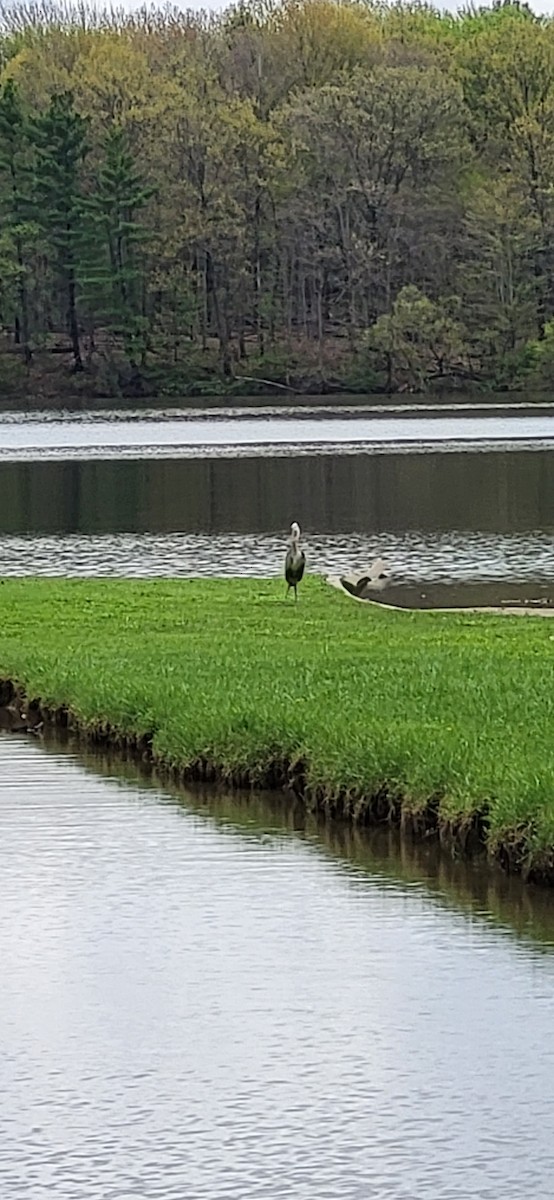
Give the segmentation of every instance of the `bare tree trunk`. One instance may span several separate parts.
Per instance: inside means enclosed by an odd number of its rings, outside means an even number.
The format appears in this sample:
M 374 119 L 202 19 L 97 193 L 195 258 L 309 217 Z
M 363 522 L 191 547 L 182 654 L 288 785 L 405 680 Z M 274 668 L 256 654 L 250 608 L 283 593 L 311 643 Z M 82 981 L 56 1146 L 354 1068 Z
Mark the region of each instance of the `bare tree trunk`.
M 323 310 L 323 297 L 322 293 L 323 287 L 321 275 L 318 269 L 314 275 L 315 302 L 316 314 L 316 323 L 318 350 L 318 363 L 320 371 L 323 369 L 323 355 L 324 333 Z
M 73 261 L 71 252 L 68 249 L 67 266 L 68 308 L 68 321 L 74 361 L 73 367 L 74 373 L 80 373 L 84 370 L 81 353 L 76 304 L 76 285 Z
M 24 358 L 26 365 L 29 366 L 32 359 L 32 353 L 30 348 L 28 302 L 21 238 L 17 236 L 16 241 L 16 249 L 18 268 L 18 290 L 21 321 L 21 341 L 23 346 Z
M 87 370 L 91 368 L 93 357 L 96 349 L 95 342 L 95 335 L 94 326 L 92 320 L 89 326 L 88 343 L 86 358 Z
M 347 325 L 347 336 L 350 350 L 354 353 L 356 341 L 355 333 L 356 327 L 356 311 L 350 247 L 350 232 L 348 216 L 339 204 L 337 208 L 337 223 L 339 235 L 339 242 L 345 275 L 345 284 L 347 299 L 347 310 L 348 314 Z
M 258 350 L 261 357 L 265 352 L 265 342 L 263 324 L 261 316 L 262 283 L 261 264 L 260 237 L 261 213 L 261 204 L 260 191 L 258 187 L 254 207 L 254 234 L 252 270 L 254 299 L 253 310 L 254 329 L 258 342 Z
M 209 316 L 208 268 L 208 253 L 203 254 L 203 262 L 201 280 L 202 278 L 202 291 L 200 315 L 201 337 L 202 350 L 205 352 L 207 348 L 207 343 Z
M 304 337 L 308 340 L 310 331 L 309 328 L 309 312 L 307 296 L 307 282 L 305 272 L 303 266 L 301 268 L 301 284 L 300 288 L 302 311 L 302 324 Z
M 208 296 L 211 297 L 217 335 L 219 342 L 219 347 L 222 369 L 225 376 L 232 375 L 231 366 L 230 343 L 227 313 L 223 311 L 220 299 L 211 252 L 206 250 L 206 279 Z
M 27 366 L 31 364 L 32 356 L 30 347 L 28 302 L 22 239 L 18 232 L 15 243 L 18 271 L 18 282 L 17 286 L 20 312 L 20 320 L 16 326 L 16 342 L 23 345 L 24 359 Z M 17 182 L 15 165 L 12 158 L 11 165 L 11 178 L 14 213 L 18 210 L 18 203 Z

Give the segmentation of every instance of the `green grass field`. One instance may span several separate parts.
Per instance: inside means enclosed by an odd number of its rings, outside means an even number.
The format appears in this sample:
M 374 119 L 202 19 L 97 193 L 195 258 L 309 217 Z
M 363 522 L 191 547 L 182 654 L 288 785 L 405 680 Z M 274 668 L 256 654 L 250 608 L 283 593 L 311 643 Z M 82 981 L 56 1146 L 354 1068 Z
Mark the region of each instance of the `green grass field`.
M 423 808 L 430 798 L 439 798 L 441 818 L 449 819 L 486 812 L 490 847 L 523 835 L 529 855 L 554 848 L 554 621 L 540 618 L 426 613 L 399 613 L 355 603 L 314 577 L 303 582 L 299 604 L 285 600 L 283 581 L 230 580 L 196 581 L 4 580 L 0 585 L 0 676 L 22 683 L 29 697 L 38 697 L 49 706 L 66 705 L 84 725 L 107 722 L 122 734 L 152 732 L 154 753 L 168 765 L 183 767 L 202 756 L 223 772 L 244 769 L 261 779 L 271 761 L 305 761 L 308 785 L 323 787 L 329 797 L 347 789 L 354 806 L 386 785 L 412 812 Z

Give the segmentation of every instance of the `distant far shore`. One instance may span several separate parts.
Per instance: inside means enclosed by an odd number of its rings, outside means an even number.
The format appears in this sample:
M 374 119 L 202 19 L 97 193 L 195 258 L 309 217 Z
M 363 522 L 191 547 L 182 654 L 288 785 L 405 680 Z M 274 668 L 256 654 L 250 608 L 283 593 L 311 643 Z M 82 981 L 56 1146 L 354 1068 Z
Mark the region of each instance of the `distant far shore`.
M 311 404 L 316 400 L 329 404 L 347 404 L 359 397 L 390 405 L 412 401 L 426 403 L 472 403 L 483 406 L 495 401 L 525 400 L 531 403 L 550 398 L 541 391 L 485 386 L 484 382 L 463 380 L 457 377 L 434 379 L 417 388 L 400 380 L 393 388 L 386 388 L 383 381 L 355 369 L 321 371 L 308 362 L 304 368 L 297 359 L 287 372 L 281 364 L 240 362 L 230 375 L 224 375 L 209 354 L 199 370 L 197 358 L 192 363 L 172 364 L 149 362 L 142 368 L 131 372 L 126 364 L 108 366 L 101 360 L 79 374 L 71 372 L 69 355 L 37 352 L 28 368 L 14 355 L 0 350 L 0 411 L 58 410 L 125 406 L 178 405 L 211 408 L 225 402 L 239 402 L 250 399 L 272 405 Z

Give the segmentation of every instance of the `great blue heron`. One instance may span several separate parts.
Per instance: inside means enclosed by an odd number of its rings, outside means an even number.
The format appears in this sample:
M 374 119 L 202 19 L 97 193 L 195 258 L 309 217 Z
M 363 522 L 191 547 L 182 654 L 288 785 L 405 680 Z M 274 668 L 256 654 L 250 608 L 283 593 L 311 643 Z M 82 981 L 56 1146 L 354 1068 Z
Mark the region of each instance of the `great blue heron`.
M 297 522 L 293 522 L 291 526 L 291 534 L 290 545 L 286 555 L 285 566 L 285 576 L 287 584 L 287 598 L 291 587 L 294 588 L 295 598 L 295 602 L 297 599 L 297 587 L 303 576 L 306 562 L 304 551 L 300 549 L 299 545 L 300 535 L 300 528 Z

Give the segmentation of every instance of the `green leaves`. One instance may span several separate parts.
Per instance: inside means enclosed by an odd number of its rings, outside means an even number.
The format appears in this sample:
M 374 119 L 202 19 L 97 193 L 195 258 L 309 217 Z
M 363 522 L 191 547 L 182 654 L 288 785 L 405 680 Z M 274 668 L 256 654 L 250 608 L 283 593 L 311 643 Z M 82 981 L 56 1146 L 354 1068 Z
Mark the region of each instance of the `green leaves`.
M 2 220 L 0 318 L 29 361 L 34 347 L 69 333 L 74 367 L 102 371 L 116 391 L 129 368 L 135 390 L 146 367 L 176 391 L 182 376 L 216 390 L 234 387 L 239 376 L 335 387 L 430 387 L 436 377 L 521 387 L 540 358 L 533 350 L 554 314 L 554 21 L 536 18 L 524 5 L 503 4 L 454 16 L 422 6 L 293 2 L 276 6 L 252 0 L 208 24 L 171 14 L 73 18 L 23 17 L 4 37 L 0 99 L 0 216 Z
M 29 313 L 29 267 L 36 244 L 37 225 L 34 219 L 34 158 L 30 135 L 30 124 L 17 88 L 13 80 L 7 80 L 0 93 L 0 209 L 2 220 L 2 236 L 0 250 L 1 297 L 4 320 L 11 318 L 17 340 L 21 341 L 25 360 L 28 366 L 32 358 Z
M 46 112 L 34 118 L 30 126 L 30 136 L 36 156 L 35 200 L 37 215 L 46 233 L 60 254 L 62 269 L 67 251 L 73 251 L 78 234 L 81 203 L 81 165 L 87 152 L 86 133 L 86 121 L 75 111 L 72 93 L 54 94 Z
M 45 113 L 34 118 L 31 125 L 31 140 L 36 156 L 36 173 L 34 195 L 37 218 L 56 257 L 57 273 L 67 300 L 67 323 L 73 351 L 73 369 L 79 373 L 83 369 L 77 301 L 77 267 L 76 262 L 81 231 L 81 166 L 87 152 L 86 133 L 86 122 L 75 110 L 72 92 L 55 93 Z
M 456 304 L 450 303 L 451 313 L 445 303 L 437 304 L 419 292 L 415 286 L 402 288 L 395 301 L 391 314 L 380 316 L 370 331 L 367 341 L 368 347 L 380 356 L 379 367 L 385 371 L 387 362 L 393 379 L 412 388 L 424 390 L 427 381 L 433 377 L 451 374 L 464 367 L 467 354 L 467 334 L 455 313 Z
M 124 131 L 115 125 L 105 136 L 101 149 L 102 156 L 96 176 L 94 189 L 83 200 L 81 208 L 84 220 L 80 277 L 85 305 L 96 320 L 105 322 L 124 339 L 131 363 L 142 353 L 148 326 L 142 310 L 145 282 L 144 246 L 149 235 L 139 216 L 154 193 L 154 189 L 146 184 L 136 166 Z

